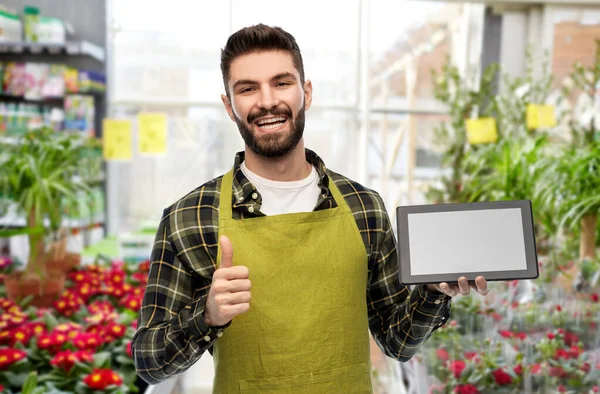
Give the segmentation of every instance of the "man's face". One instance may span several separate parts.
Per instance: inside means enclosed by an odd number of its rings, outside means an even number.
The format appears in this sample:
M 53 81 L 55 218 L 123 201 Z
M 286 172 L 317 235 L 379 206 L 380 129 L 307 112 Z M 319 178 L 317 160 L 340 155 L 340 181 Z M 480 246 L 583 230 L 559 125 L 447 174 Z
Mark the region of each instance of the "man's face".
M 229 85 L 230 98 L 221 96 L 230 117 L 236 124 L 247 146 L 258 155 L 266 157 L 280 157 L 286 155 L 296 147 L 303 135 L 305 119 L 305 112 L 310 106 L 312 95 L 312 87 L 309 80 L 302 87 L 298 71 L 294 66 L 291 55 L 282 51 L 269 51 L 244 55 L 237 58 L 231 63 Z

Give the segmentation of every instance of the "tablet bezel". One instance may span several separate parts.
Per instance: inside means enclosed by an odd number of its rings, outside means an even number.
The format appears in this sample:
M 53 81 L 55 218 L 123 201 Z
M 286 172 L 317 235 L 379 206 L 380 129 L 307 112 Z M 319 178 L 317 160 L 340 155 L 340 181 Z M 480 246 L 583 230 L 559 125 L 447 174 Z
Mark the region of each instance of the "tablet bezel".
M 538 258 L 536 244 L 531 200 L 512 200 L 510 201 L 498 201 L 463 203 L 453 203 L 422 205 L 403 206 L 397 207 L 398 252 L 398 261 L 400 277 L 400 282 L 405 285 L 452 283 L 457 283 L 458 279 L 463 276 L 469 281 L 473 281 L 478 276 L 483 276 L 488 281 L 499 281 L 529 279 L 536 279 L 539 275 Z M 527 269 L 514 271 L 464 272 L 424 275 L 411 275 L 410 270 L 411 261 L 410 254 L 408 224 L 408 214 L 420 213 L 451 212 L 479 210 L 487 210 L 508 209 L 510 208 L 518 208 L 521 212 L 525 245 L 525 249 Z

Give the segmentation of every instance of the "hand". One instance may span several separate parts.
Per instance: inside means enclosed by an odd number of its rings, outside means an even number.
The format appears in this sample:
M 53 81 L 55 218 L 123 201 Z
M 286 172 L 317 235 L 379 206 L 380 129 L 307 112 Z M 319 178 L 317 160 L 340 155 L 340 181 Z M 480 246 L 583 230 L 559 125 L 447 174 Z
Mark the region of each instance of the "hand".
M 453 297 L 459 294 L 464 295 L 469 295 L 471 288 L 480 294 L 484 296 L 488 294 L 489 290 L 487 286 L 487 282 L 483 276 L 478 276 L 474 282 L 469 283 L 465 277 L 461 277 L 458 281 L 458 285 L 450 285 L 444 281 L 438 285 L 429 284 L 427 287 L 430 290 L 434 290 L 445 294 L 451 297 Z
M 222 255 L 220 267 L 214 272 L 211 285 L 207 299 L 204 314 L 204 319 L 207 325 L 214 327 L 218 327 L 223 326 L 230 322 L 234 317 L 249 310 L 251 297 L 251 282 L 249 279 L 249 271 L 247 267 L 241 266 L 233 266 L 233 247 L 227 236 L 221 236 L 220 240 Z

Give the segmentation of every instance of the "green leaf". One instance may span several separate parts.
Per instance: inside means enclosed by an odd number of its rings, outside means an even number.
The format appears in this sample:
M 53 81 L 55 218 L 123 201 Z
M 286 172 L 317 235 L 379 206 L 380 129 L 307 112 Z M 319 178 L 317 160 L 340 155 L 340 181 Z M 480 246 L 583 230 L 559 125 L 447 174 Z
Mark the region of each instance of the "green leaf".
M 56 327 L 59 323 L 57 319 L 50 313 L 46 313 L 43 318 L 44 321 L 47 326 L 49 331 L 50 331 Z
M 34 389 L 37 385 L 37 371 L 32 371 L 27 377 L 23 385 L 22 394 L 32 394 L 32 393 Z
M 93 364 L 94 368 L 106 368 L 110 367 L 110 362 L 111 356 L 110 352 L 106 351 L 102 352 L 101 352 L 94 354 L 94 359 Z

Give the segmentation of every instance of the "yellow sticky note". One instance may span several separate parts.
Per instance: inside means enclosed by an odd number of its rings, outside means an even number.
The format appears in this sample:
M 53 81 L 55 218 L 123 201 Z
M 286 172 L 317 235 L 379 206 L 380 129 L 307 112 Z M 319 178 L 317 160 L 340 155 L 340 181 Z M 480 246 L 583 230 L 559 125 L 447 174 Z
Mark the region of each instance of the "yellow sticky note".
M 138 149 L 141 154 L 165 154 L 167 150 L 167 118 L 165 114 L 153 113 L 138 114 L 138 124 L 139 138 Z
M 104 119 L 103 124 L 103 155 L 106 160 L 132 160 L 132 126 L 131 121 L 127 120 Z
M 479 144 L 490 143 L 496 142 L 498 138 L 497 127 L 495 118 L 480 118 L 478 119 L 468 119 L 466 122 L 468 140 L 471 145 Z
M 527 108 L 526 119 L 527 124 L 527 128 L 531 130 L 541 128 L 548 128 L 555 127 L 557 123 L 555 112 L 555 107 L 552 105 L 547 105 L 529 104 Z

